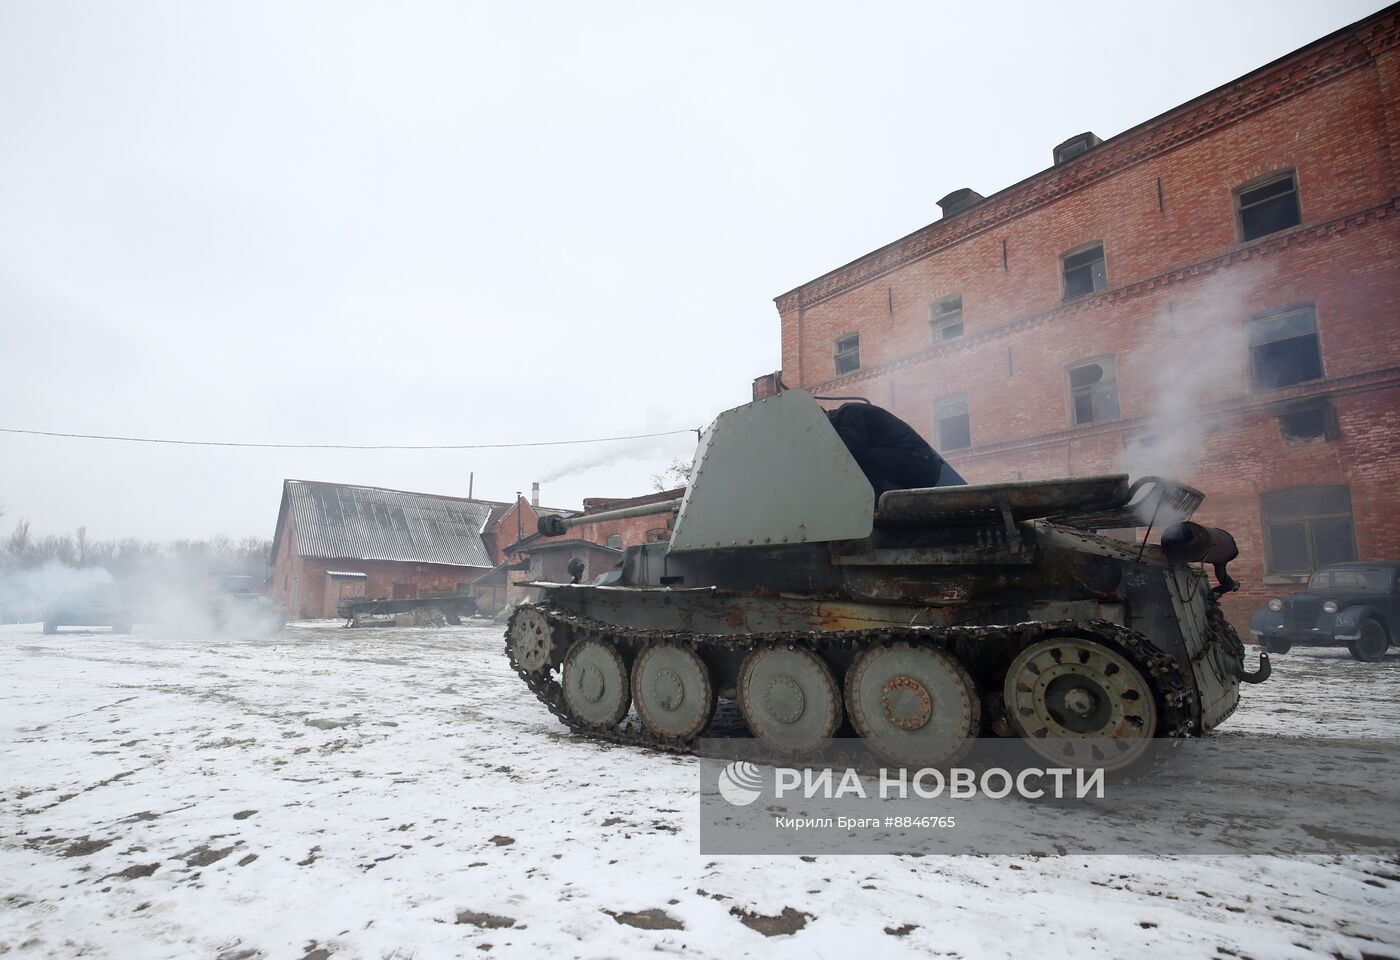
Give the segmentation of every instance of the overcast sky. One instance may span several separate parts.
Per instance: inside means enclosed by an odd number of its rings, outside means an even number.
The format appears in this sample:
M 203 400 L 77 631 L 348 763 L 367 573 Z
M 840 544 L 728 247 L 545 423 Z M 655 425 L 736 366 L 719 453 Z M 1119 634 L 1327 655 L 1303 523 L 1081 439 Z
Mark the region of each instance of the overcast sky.
M 298 443 L 484 443 L 587 438 L 700 426 L 749 396 L 751 379 L 780 365 L 775 296 L 938 218 L 936 200 L 959 186 L 990 194 L 1050 165 L 1052 145 L 1086 129 L 1107 138 L 1381 8 L 1381 2 L 921 3 L 119 3 L 0 0 L 0 427 L 193 439 Z M 284 476 L 453 494 L 505 499 L 543 478 L 546 504 L 577 507 L 582 497 L 643 494 L 668 459 L 691 456 L 693 440 L 483 452 L 259 451 L 154 446 L 0 435 L 0 533 L 25 516 L 39 535 L 87 525 L 91 537 L 271 536 Z

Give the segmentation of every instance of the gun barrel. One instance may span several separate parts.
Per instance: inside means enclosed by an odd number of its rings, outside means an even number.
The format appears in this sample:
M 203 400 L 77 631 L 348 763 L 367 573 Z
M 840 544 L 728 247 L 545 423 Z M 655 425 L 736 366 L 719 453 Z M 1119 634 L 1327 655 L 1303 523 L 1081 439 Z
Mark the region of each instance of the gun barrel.
M 592 523 L 668 513 L 678 509 L 682 502 L 680 498 L 671 500 L 579 515 L 567 518 L 550 515 L 540 516 L 539 530 L 544 536 L 555 537 L 564 535 L 569 529 Z

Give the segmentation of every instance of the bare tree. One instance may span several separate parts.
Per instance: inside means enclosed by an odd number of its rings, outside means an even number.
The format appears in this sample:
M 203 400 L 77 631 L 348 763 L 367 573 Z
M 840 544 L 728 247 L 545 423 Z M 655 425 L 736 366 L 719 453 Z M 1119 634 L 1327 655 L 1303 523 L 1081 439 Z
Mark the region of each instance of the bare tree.
M 30 524 L 28 519 L 20 519 L 17 523 L 14 530 L 5 544 L 5 550 L 8 555 L 15 558 L 21 557 L 28 551 L 30 539 L 29 530 Z
M 658 492 L 669 490 L 686 485 L 689 480 L 690 464 L 678 458 L 675 459 L 660 472 L 652 477 L 653 488 Z

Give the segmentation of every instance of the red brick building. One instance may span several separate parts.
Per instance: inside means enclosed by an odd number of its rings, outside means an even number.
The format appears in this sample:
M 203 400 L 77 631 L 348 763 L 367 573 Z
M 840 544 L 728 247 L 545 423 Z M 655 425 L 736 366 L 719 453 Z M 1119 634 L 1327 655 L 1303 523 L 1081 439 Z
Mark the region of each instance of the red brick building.
M 473 591 L 482 612 L 497 613 L 507 605 L 525 600 L 530 590 L 515 585 L 528 580 L 569 581 L 568 562 L 577 559 L 585 564 L 583 578 L 589 580 L 610 569 L 623 559 L 624 547 L 670 538 L 670 515 L 660 514 L 583 523 L 570 529 L 565 537 L 549 538 L 538 535 L 538 516 L 528 525 L 528 535 L 503 547 L 503 557 L 496 568 L 474 581 Z M 681 499 L 684 487 L 627 499 L 585 498 L 583 513 L 570 515 L 586 519 L 588 514 Z M 500 527 L 502 537 L 511 525 L 503 522 Z
M 1400 93 L 1400 11 L 1394 6 L 1104 142 L 1087 133 L 1054 148 L 1055 165 L 987 198 L 965 188 L 943 198 L 941 220 L 778 297 L 784 383 L 829 395 L 862 395 L 907 419 L 973 483 L 1124 472 L 1173 474 L 1208 494 L 1198 520 L 1234 531 L 1243 554 L 1232 570 L 1246 586 L 1228 607 L 1237 624 L 1260 599 L 1290 589 L 1321 563 L 1350 558 L 1400 558 Z M 754 382 L 757 397 L 774 388 L 771 376 Z
M 536 530 L 538 510 L 521 497 L 515 504 L 343 484 L 288 480 L 284 484 L 272 551 L 272 597 L 284 606 L 290 619 L 334 618 L 337 600 L 360 596 L 397 598 L 466 593 L 473 581 L 491 569 L 502 558 L 498 544 L 515 542 L 520 529 Z

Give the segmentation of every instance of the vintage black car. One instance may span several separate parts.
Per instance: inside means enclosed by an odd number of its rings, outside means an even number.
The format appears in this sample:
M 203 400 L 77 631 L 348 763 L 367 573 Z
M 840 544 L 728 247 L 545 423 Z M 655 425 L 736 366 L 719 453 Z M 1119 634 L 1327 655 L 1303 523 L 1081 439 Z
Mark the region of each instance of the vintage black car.
M 1254 613 L 1250 631 L 1267 651 L 1284 653 L 1294 645 L 1335 646 L 1346 645 L 1356 660 L 1372 662 L 1382 659 L 1388 647 L 1396 641 L 1396 628 L 1400 623 L 1400 594 L 1397 590 L 1400 562 L 1361 562 L 1332 564 L 1312 574 L 1304 591 L 1269 601 Z

